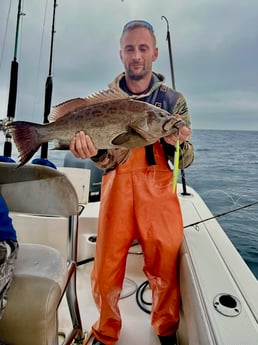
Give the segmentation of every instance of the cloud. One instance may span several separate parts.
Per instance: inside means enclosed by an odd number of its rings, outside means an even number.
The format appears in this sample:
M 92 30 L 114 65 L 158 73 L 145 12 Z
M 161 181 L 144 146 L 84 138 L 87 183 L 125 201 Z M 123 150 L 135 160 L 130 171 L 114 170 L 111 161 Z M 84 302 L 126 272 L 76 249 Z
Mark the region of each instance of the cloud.
M 119 58 L 119 39 L 122 27 L 128 21 L 136 18 L 149 20 L 155 28 L 159 50 L 159 59 L 154 65 L 154 69 L 165 74 L 167 78 L 167 83 L 171 85 L 170 69 L 166 36 L 166 22 L 160 18 L 164 15 L 168 18 L 172 44 L 176 86 L 187 98 L 195 128 L 258 129 L 258 108 L 257 104 L 258 82 L 258 71 L 257 67 L 258 49 L 257 43 L 258 23 L 256 16 L 258 5 L 257 0 L 249 0 L 248 4 L 238 0 L 219 0 L 212 2 L 205 0 L 176 0 L 172 2 L 168 0 L 157 1 L 151 0 L 106 0 L 87 1 L 83 0 L 59 0 L 56 10 L 53 63 L 53 88 L 52 105 L 56 104 L 69 98 L 84 96 L 104 88 L 123 68 Z M 21 22 L 18 55 L 19 69 L 19 81 L 16 118 L 42 122 L 44 103 L 44 89 L 49 67 L 49 55 L 53 5 L 53 1 L 24 1 L 23 10 L 27 16 L 22 16 Z M 0 67 L 0 119 L 5 115 L 8 98 L 10 64 L 13 54 L 17 8 L 17 4 L 12 2 L 8 27 L 5 31 L 8 12 L 8 3 L 1 1 L 0 6 L 1 19 L 0 26 L 0 45 L 2 57 Z

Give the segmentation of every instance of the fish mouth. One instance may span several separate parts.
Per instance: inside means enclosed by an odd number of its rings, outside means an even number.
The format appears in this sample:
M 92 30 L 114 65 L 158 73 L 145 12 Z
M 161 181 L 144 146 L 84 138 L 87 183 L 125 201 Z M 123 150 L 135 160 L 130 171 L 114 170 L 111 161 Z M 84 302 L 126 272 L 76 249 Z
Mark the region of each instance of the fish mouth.
M 176 131 L 182 127 L 185 126 L 185 122 L 181 119 L 176 119 L 172 118 L 170 119 L 164 123 L 163 128 L 164 131 L 168 131 L 172 130 Z

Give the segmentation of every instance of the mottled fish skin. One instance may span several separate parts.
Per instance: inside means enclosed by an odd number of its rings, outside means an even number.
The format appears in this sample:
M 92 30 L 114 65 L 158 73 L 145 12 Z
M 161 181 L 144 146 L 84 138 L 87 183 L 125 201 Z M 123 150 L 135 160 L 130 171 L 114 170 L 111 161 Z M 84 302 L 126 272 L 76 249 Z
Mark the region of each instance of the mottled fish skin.
M 19 153 L 20 165 L 25 164 L 34 154 L 42 144 L 54 140 L 56 144 L 55 149 L 68 149 L 71 140 L 77 132 L 83 131 L 90 136 L 96 148 L 100 149 L 117 148 L 128 148 L 141 147 L 154 143 L 160 138 L 169 135 L 185 124 L 184 122 L 168 112 L 151 104 L 139 101 L 118 90 L 109 89 L 84 98 L 76 98 L 62 103 L 54 107 L 52 112 L 49 117 L 51 122 L 48 124 L 39 124 L 23 121 L 15 121 L 7 126 L 11 129 L 13 138 Z

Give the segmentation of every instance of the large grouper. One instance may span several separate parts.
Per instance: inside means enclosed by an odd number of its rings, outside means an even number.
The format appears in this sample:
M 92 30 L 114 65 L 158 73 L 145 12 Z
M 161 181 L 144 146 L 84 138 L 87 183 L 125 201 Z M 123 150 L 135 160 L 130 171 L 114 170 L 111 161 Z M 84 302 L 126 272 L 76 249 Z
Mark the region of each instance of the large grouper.
M 54 107 L 49 117 L 49 123 L 45 124 L 40 124 L 24 121 L 14 121 L 8 124 L 19 154 L 20 166 L 29 161 L 42 144 L 51 141 L 55 141 L 55 145 L 54 149 L 68 149 L 71 140 L 77 132 L 83 131 L 90 136 L 96 148 L 100 149 L 117 148 L 132 148 L 145 146 L 154 143 L 160 138 L 171 134 L 184 125 L 184 121 L 164 110 L 151 104 L 136 99 L 119 90 L 110 89 L 98 92 L 85 98 L 77 98 L 66 101 Z

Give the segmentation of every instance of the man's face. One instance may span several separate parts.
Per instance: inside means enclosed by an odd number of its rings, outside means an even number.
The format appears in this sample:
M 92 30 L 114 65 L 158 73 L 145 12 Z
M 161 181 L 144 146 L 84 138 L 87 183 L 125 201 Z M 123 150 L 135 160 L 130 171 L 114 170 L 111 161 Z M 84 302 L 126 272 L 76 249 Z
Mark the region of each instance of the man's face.
M 158 50 L 155 46 L 154 38 L 153 37 L 147 28 L 137 28 L 125 32 L 121 40 L 120 57 L 124 65 L 125 70 L 127 77 L 133 80 L 139 80 L 144 79 L 144 77 L 152 72 L 152 64 L 157 58 L 158 54 Z

